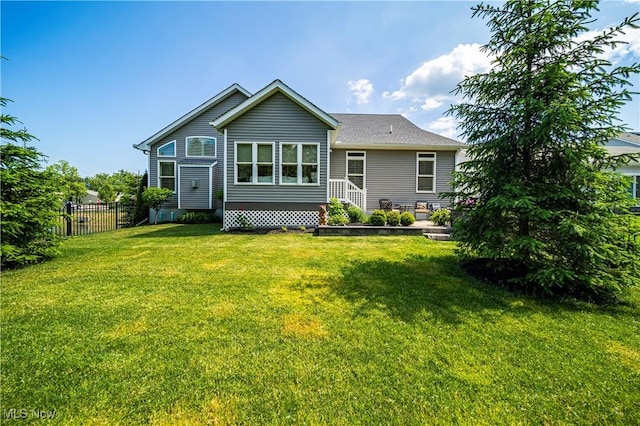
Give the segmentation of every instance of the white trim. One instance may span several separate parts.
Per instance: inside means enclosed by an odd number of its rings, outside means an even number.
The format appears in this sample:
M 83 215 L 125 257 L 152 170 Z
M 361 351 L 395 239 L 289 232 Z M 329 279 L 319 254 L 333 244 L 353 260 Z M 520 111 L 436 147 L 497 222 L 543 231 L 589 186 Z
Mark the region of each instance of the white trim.
M 223 132 L 224 145 L 223 148 L 223 163 L 224 167 L 223 174 L 223 196 L 222 205 L 223 203 L 222 209 L 224 213 L 224 207 L 227 200 L 227 196 L 228 190 L 227 192 L 228 182 L 228 157 L 227 150 L 228 152 L 227 146 L 228 148 L 227 142 L 228 136 L 226 127 Z M 235 163 L 233 168 L 235 169 Z M 234 174 L 235 176 L 235 170 Z
M 275 186 L 275 170 L 276 166 L 275 161 L 275 142 L 242 141 L 234 141 L 234 160 L 233 164 L 234 170 L 234 185 L 247 186 L 257 185 L 262 186 Z M 252 182 L 238 182 L 237 167 L 237 144 L 252 145 Z M 258 145 L 271 145 L 272 157 L 271 163 L 272 169 L 271 182 L 258 182 Z
M 331 160 L 330 156 L 331 152 L 331 138 L 332 130 L 327 130 L 326 153 L 326 202 L 329 203 L 330 193 L 330 166 Z
M 415 173 L 416 189 L 416 193 L 436 193 L 437 191 L 436 181 L 437 169 L 437 152 L 416 152 L 416 164 L 415 162 L 416 168 Z M 425 158 L 421 161 L 431 161 L 433 162 L 433 190 L 426 191 L 424 190 L 419 190 L 418 182 L 419 178 L 419 163 L 421 160 L 420 157 L 421 154 L 433 155 L 433 159 Z M 426 177 L 429 175 L 423 175 Z
M 280 142 L 278 173 L 279 177 L 279 185 L 288 186 L 320 186 L 320 144 L 311 142 L 307 143 L 303 142 Z M 297 172 L 297 182 L 293 183 L 284 183 L 282 179 L 283 155 L 283 145 L 294 145 L 298 148 L 296 150 L 297 156 L 296 160 Z M 309 183 L 302 182 L 303 168 L 304 163 L 302 162 L 303 156 L 302 146 L 316 146 L 316 160 L 315 164 L 317 168 L 316 175 L 316 182 L 307 182 Z M 294 163 L 286 163 L 291 165 Z
M 252 94 L 236 83 L 235 83 L 216 95 L 180 118 L 156 133 L 139 144 L 134 145 L 134 148 L 141 150 L 148 150 L 153 143 L 170 133 L 190 120 L 204 111 L 231 96 L 237 91 L 248 97 Z
M 197 136 L 193 135 L 195 136 L 186 136 L 185 139 L 185 158 L 217 158 L 217 137 L 213 136 Z M 214 155 L 212 156 L 200 155 L 189 155 L 188 152 L 188 142 L 190 138 L 212 139 L 213 139 L 214 143 L 213 142 L 214 148 Z M 203 150 L 204 152 L 204 147 Z
M 363 171 L 362 175 L 363 179 L 363 186 L 362 190 L 366 190 L 367 186 L 366 182 L 367 152 L 365 151 L 361 151 L 349 150 L 345 152 L 345 179 L 350 181 L 349 176 L 349 164 L 350 154 L 363 154 L 360 158 L 360 156 L 356 157 L 352 157 L 353 160 L 358 160 L 356 159 L 362 158 L 363 164 Z M 352 182 L 354 185 L 356 183 Z
M 177 140 L 173 140 L 157 147 L 156 150 L 156 156 L 159 158 L 176 158 L 177 156 Z M 169 144 L 174 144 L 174 155 L 162 155 L 160 154 L 160 150 L 166 146 L 171 145 Z
M 337 128 L 339 123 L 335 118 L 323 111 L 312 103 L 279 80 L 276 80 L 271 83 L 252 96 L 214 120 L 210 124 L 218 129 L 222 128 L 275 93 L 280 92 L 328 126 L 333 129 Z
M 174 186 L 173 193 L 177 195 L 178 187 L 178 177 L 177 175 L 178 173 L 176 165 L 176 160 L 157 159 L 157 180 L 156 185 L 158 188 L 162 188 L 160 178 L 161 180 L 161 173 L 160 175 L 161 170 L 160 163 L 162 162 L 169 163 L 173 163 L 174 171 Z

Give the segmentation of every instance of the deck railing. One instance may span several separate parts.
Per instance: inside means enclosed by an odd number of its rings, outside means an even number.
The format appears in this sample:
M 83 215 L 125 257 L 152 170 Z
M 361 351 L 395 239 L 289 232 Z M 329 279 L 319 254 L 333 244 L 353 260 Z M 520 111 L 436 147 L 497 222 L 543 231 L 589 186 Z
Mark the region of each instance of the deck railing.
M 342 180 L 338 179 L 330 179 L 330 197 L 339 199 L 339 200 L 353 205 L 366 212 L 366 189 L 362 189 L 347 179 Z

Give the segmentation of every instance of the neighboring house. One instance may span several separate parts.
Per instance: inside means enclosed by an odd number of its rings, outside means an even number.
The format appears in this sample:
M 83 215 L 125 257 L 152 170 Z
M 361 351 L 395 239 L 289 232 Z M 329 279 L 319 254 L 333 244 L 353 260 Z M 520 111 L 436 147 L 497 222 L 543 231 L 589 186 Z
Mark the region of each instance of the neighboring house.
M 89 190 L 87 190 L 87 194 L 84 196 L 79 198 L 78 200 L 78 204 L 95 204 L 100 202 L 99 198 L 98 193 L 97 191 Z
M 78 199 L 78 204 L 95 204 L 104 203 L 99 198 L 98 192 L 93 190 L 88 190 L 86 195 Z M 122 195 L 121 193 L 117 193 L 114 201 L 119 202 L 121 199 Z
M 224 213 L 223 228 L 235 227 L 247 221 L 256 226 L 314 226 L 319 222 L 319 206 L 328 203 L 329 198 L 334 197 L 368 211 L 377 209 L 381 198 L 391 199 L 395 203 L 413 207 L 416 201 L 443 202 L 437 195 L 451 190 L 450 179 L 455 166 L 456 154 L 465 144 L 421 129 L 400 115 L 364 114 L 328 114 L 278 79 L 252 95 L 236 83 L 146 140 L 133 146 L 149 155 L 149 185 L 173 189 L 175 196 L 165 207 L 163 213 L 197 210 L 221 209 Z M 223 189 L 223 199 L 216 202 L 215 193 Z
M 640 155 L 640 133 L 634 132 L 629 133 L 623 133 L 611 140 L 605 145 L 605 149 L 612 155 L 631 154 L 635 154 Z M 635 160 L 626 165 L 615 170 L 624 175 L 629 176 L 631 181 L 630 183 L 629 192 L 632 197 L 636 199 L 638 208 L 640 206 L 640 160 Z
M 635 132 L 623 133 L 617 137 L 610 140 L 604 146 L 610 155 L 635 154 L 640 155 L 640 133 Z M 629 176 L 630 180 L 629 195 L 637 200 L 637 206 L 640 207 L 640 160 L 630 162 L 626 165 L 615 170 L 624 175 Z M 467 155 L 466 149 L 461 149 L 458 153 L 458 157 L 456 163 L 458 165 L 470 159 Z

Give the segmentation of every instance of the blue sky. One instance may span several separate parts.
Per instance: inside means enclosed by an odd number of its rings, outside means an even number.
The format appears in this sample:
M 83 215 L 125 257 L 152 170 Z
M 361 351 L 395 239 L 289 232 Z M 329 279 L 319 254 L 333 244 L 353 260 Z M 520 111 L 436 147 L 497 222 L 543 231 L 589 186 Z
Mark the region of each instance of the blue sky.
M 470 7 L 478 2 L 456 1 L 390 2 L 25 2 L 1 1 L 1 52 L 9 61 L 2 61 L 2 96 L 13 100 L 5 111 L 21 120 L 29 131 L 41 140 L 33 144 L 53 162 L 65 159 L 78 168 L 82 176 L 126 170 L 144 172 L 147 162 L 146 156 L 131 147 L 138 143 L 235 82 L 253 93 L 278 78 L 327 112 L 402 113 L 424 129 L 456 138 L 454 119 L 441 114 L 456 100 L 450 92 L 463 75 L 487 70 L 488 60 L 477 48 L 490 38 L 483 19 L 472 19 Z M 594 30 L 607 28 L 640 9 L 639 1 L 603 1 Z M 607 55 L 618 63 L 640 61 L 640 31 L 626 35 L 632 44 Z M 640 131 L 640 101 L 637 97 L 621 111 L 620 118 L 636 131 Z M 632 81 L 640 92 L 640 77 Z

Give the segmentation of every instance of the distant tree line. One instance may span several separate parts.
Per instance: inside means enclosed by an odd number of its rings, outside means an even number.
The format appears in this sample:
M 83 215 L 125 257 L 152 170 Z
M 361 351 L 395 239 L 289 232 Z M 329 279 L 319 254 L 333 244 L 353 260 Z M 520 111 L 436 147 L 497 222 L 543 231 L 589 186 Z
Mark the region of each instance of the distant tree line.
M 0 231 L 0 255 L 2 268 L 17 267 L 39 262 L 58 253 L 60 239 L 53 230 L 58 226 L 61 207 L 68 201 L 78 202 L 91 190 L 97 191 L 99 200 L 106 203 L 115 201 L 118 195 L 123 202 L 127 201 L 136 202 L 134 213 L 134 220 L 137 224 L 147 215 L 148 209 L 142 203 L 142 194 L 146 188 L 146 173 L 144 176 L 123 170 L 112 174 L 100 173 L 94 176 L 82 178 L 77 169 L 68 162 L 63 160 L 45 167 L 46 156 L 28 144 L 37 139 L 25 129 L 14 129 L 21 122 L 15 117 L 3 112 L 10 100 L 0 97 L 0 104 L 2 108 L 0 134 L 2 142 L 0 146 Z

